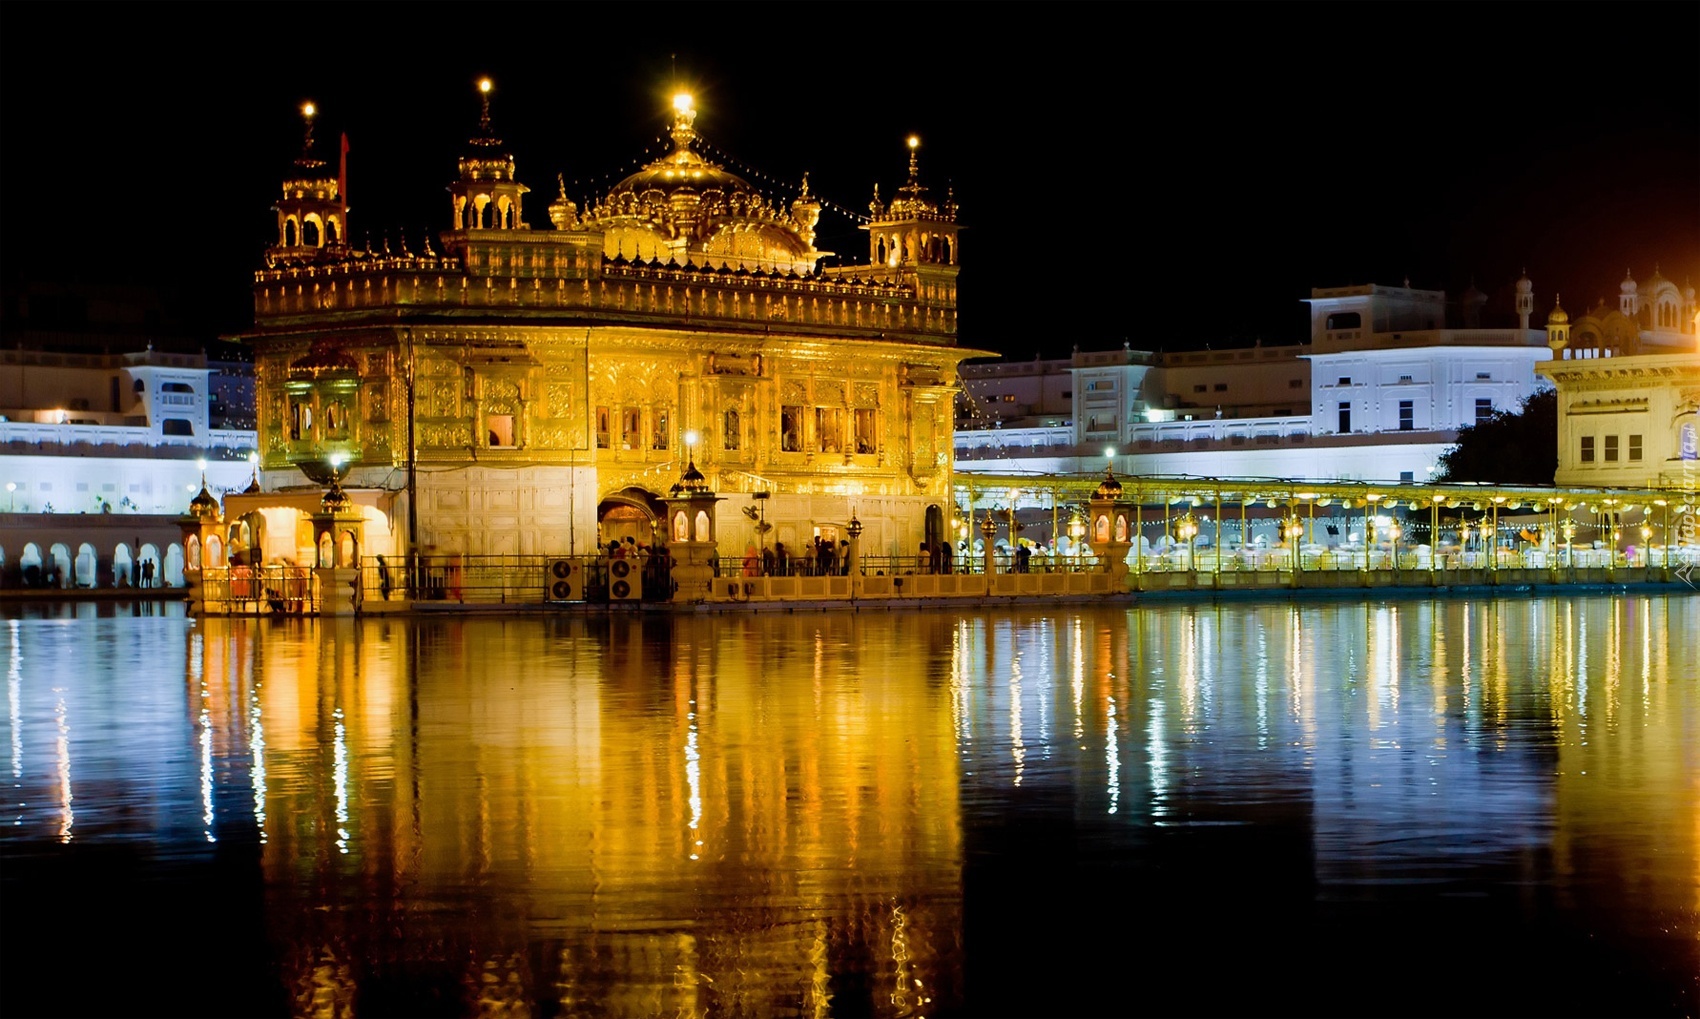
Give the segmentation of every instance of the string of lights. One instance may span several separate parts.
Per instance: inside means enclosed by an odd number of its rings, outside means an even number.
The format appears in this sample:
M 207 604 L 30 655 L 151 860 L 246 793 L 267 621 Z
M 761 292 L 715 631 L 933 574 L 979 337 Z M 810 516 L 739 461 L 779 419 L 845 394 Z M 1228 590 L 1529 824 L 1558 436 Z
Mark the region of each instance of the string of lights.
M 599 198 L 590 198 L 590 194 L 602 195 L 606 190 L 671 150 L 672 142 L 668 135 L 657 135 L 633 158 L 600 174 L 570 178 L 571 190 L 582 195 L 581 208 L 594 208 Z M 706 154 L 732 170 L 751 183 L 757 192 L 780 207 L 786 206 L 798 194 L 798 183 L 778 178 L 736 158 L 698 133 L 695 138 L 698 147 Z M 817 194 L 812 196 L 822 207 L 823 211 L 829 211 L 858 226 L 872 222 L 871 217 Z

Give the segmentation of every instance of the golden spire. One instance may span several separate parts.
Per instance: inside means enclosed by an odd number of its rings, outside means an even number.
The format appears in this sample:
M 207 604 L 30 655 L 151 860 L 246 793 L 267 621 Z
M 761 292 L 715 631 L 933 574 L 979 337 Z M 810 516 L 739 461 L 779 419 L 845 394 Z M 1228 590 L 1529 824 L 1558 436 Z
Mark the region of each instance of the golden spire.
M 908 183 L 909 187 L 918 187 L 918 149 L 921 141 L 917 135 L 912 135 L 906 140 L 909 150 Z
M 490 106 L 490 94 L 493 88 L 493 82 L 489 77 L 483 77 L 476 83 L 480 93 L 481 105 L 480 130 L 483 135 L 489 136 L 491 129 Z
M 304 102 L 301 108 L 304 125 L 303 146 L 301 155 L 296 161 L 297 166 L 304 169 L 316 169 L 326 165 L 313 156 L 314 140 L 314 123 L 317 112 L 316 105 L 310 100 Z
M 675 112 L 671 136 L 678 150 L 687 150 L 696 136 L 693 126 L 696 114 L 693 97 L 688 92 L 681 92 L 673 95 L 672 104 Z

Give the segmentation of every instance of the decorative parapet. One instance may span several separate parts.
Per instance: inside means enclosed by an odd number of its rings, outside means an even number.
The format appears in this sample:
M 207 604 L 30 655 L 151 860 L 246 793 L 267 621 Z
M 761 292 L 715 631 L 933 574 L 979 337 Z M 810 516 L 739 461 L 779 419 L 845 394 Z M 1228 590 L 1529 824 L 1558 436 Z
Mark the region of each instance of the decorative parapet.
M 910 341 L 952 343 L 958 327 L 953 288 L 902 282 L 881 271 L 868 278 L 843 274 L 812 276 L 606 260 L 577 244 L 469 245 L 465 259 L 418 256 L 380 257 L 262 270 L 255 274 L 255 315 L 262 325 L 277 324 L 304 316 L 394 309 L 578 312 L 701 323 L 861 332 L 876 335 L 895 332 Z

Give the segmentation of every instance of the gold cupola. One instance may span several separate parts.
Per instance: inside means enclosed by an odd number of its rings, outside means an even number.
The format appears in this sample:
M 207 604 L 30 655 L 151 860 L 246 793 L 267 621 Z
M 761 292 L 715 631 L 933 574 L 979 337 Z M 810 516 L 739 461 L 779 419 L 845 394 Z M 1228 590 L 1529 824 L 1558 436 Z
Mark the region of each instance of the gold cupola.
M 1556 354 L 1568 345 L 1570 326 L 1570 316 L 1562 307 L 1557 295 L 1555 295 L 1555 305 L 1547 317 L 1546 327 L 1548 347 Z
M 871 264 L 893 268 L 924 265 L 949 268 L 953 273 L 959 261 L 959 228 L 953 192 L 949 192 L 945 203 L 941 205 L 928 198 L 928 189 L 920 183 L 918 153 L 921 143 L 918 136 L 911 135 L 906 142 L 909 150 L 908 179 L 888 205 L 880 203 L 877 185 L 870 206 L 870 222 L 863 228 L 869 231 L 869 258 Z
M 514 157 L 504 150 L 502 140 L 494 135 L 491 124 L 490 97 L 494 87 L 491 79 L 482 77 L 477 84 L 481 102 L 481 112 L 478 133 L 468 141 L 469 149 L 459 160 L 459 177 L 449 188 L 452 198 L 454 231 L 493 230 L 524 230 L 529 228 L 522 217 L 522 198 L 530 190 L 517 181 Z
M 346 248 L 346 208 L 340 169 L 334 173 L 327 163 L 315 154 L 314 125 L 318 110 L 313 102 L 303 103 L 304 139 L 300 156 L 293 161 L 282 184 L 282 199 L 272 207 L 277 216 L 277 235 L 275 243 L 266 250 L 265 258 L 269 266 L 303 265 L 341 254 Z

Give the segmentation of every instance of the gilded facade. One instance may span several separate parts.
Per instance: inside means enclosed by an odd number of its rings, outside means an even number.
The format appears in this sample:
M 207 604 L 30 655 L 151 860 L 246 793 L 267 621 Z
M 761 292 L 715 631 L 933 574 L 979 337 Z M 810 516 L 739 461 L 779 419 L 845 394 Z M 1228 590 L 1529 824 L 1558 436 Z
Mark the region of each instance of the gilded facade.
M 730 556 L 763 539 L 801 545 L 817 534 L 836 539 L 853 516 L 863 522 L 869 553 L 897 553 L 947 533 L 952 505 L 953 402 L 959 361 L 986 353 L 957 347 L 958 228 L 954 201 L 928 198 L 911 139 L 908 180 L 888 204 L 875 195 L 867 221 L 869 264 L 824 268 L 814 239 L 822 207 L 804 179 L 790 203 L 777 202 L 700 153 L 689 97 L 674 102 L 671 149 L 582 210 L 561 191 L 548 208 L 549 228 L 531 228 L 513 159 L 492 132 L 487 91 L 481 121 L 450 187 L 449 227 L 420 250 L 357 250 L 344 242 L 343 181 L 313 151 L 311 132 L 278 203 L 278 235 L 254 283 L 258 430 L 265 489 L 271 492 L 338 477 L 368 514 L 368 552 L 423 550 L 474 555 L 583 553 L 627 533 L 647 542 L 664 496 L 693 460 L 718 496 L 718 544 Z M 267 540 L 267 558 L 294 557 L 286 539 Z

